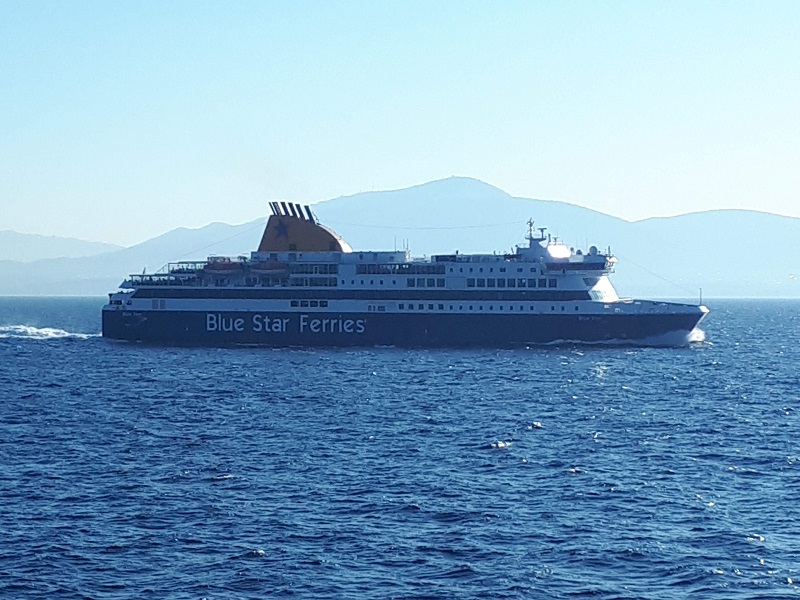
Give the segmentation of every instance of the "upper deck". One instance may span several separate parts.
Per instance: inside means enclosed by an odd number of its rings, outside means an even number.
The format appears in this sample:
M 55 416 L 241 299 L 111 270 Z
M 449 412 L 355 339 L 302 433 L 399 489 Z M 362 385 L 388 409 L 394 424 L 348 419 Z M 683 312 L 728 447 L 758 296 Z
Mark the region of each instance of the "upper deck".
M 549 237 L 533 235 L 533 223 L 529 221 L 528 246 L 517 246 L 515 253 L 469 254 L 443 254 L 424 259 L 413 259 L 408 251 L 355 251 L 334 232 L 318 224 L 308 207 L 272 203 L 273 214 L 269 219 L 259 248 L 248 257 L 210 257 L 205 261 L 183 261 L 169 264 L 156 274 L 133 274 L 120 286 L 128 289 L 173 287 L 206 289 L 222 288 L 296 289 L 393 290 L 428 289 L 465 291 L 494 290 L 508 292 L 543 290 L 581 291 L 587 297 L 609 301 L 617 297 L 607 276 L 612 271 L 616 260 L 610 253 L 602 254 L 593 246 L 586 252 L 576 251 Z

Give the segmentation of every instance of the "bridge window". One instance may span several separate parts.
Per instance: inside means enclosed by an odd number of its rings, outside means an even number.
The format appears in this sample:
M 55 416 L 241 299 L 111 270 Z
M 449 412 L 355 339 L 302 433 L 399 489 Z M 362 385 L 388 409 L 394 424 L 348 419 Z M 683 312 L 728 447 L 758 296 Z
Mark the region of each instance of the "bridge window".
M 554 278 L 550 278 L 548 281 L 548 287 L 552 288 L 556 288 L 557 286 L 557 279 Z
M 415 287 L 415 279 L 410 277 L 407 280 L 407 287 Z
M 438 287 L 445 287 L 445 279 L 443 278 L 438 278 L 436 281 L 437 288 Z
M 470 288 L 476 287 L 475 286 L 475 279 L 473 278 L 468 278 L 467 281 L 467 287 Z
M 538 287 L 541 288 L 545 288 L 547 283 L 545 278 L 539 278 L 538 281 Z
M 477 287 L 482 288 L 484 288 L 486 283 L 484 278 L 478 278 L 476 282 L 477 283 Z
M 488 278 L 490 279 L 487 279 L 487 287 L 492 288 L 496 287 L 496 280 L 492 278 Z

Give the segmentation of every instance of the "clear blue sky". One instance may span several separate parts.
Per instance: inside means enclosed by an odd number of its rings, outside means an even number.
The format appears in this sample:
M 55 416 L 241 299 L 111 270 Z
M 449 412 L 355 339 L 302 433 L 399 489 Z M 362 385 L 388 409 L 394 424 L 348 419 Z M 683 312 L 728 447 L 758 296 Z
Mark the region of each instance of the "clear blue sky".
M 243 222 L 266 214 L 268 200 L 316 201 L 367 190 L 400 188 L 456 174 L 478 178 L 519 196 L 570 201 L 630 220 L 716 208 L 749 208 L 800 217 L 800 1 L 545 2 L 541 1 L 255 2 L 107 2 L 0 0 L 0 228 L 131 244 L 178 226 L 199 227 L 212 221 Z

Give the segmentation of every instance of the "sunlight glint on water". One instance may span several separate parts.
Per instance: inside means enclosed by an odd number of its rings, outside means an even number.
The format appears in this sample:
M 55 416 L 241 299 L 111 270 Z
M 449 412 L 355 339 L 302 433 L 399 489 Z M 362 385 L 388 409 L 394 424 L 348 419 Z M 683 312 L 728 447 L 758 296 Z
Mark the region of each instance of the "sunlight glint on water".
M 561 598 L 571 597 L 656 599 L 682 597 L 761 599 L 798 596 L 800 520 L 797 433 L 800 426 L 800 302 L 717 302 L 691 345 L 682 348 L 562 347 L 479 351 L 372 349 L 329 350 L 173 348 L 109 342 L 98 337 L 100 300 L 0 299 L 0 503 L 0 573 L 0 597 L 296 597 Z

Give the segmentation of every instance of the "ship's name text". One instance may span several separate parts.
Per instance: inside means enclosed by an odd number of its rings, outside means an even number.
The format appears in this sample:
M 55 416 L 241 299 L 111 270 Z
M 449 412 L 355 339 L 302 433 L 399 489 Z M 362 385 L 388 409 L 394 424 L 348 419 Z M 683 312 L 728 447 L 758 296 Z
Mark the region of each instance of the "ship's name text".
M 340 315 L 333 318 L 321 318 L 300 313 L 299 319 L 284 317 L 273 317 L 266 314 L 254 314 L 248 319 L 243 317 L 227 316 L 220 313 L 205 313 L 206 332 L 237 332 L 252 331 L 258 333 L 287 333 L 290 328 L 301 333 L 326 334 L 363 334 L 366 330 L 366 320 L 344 318 Z

